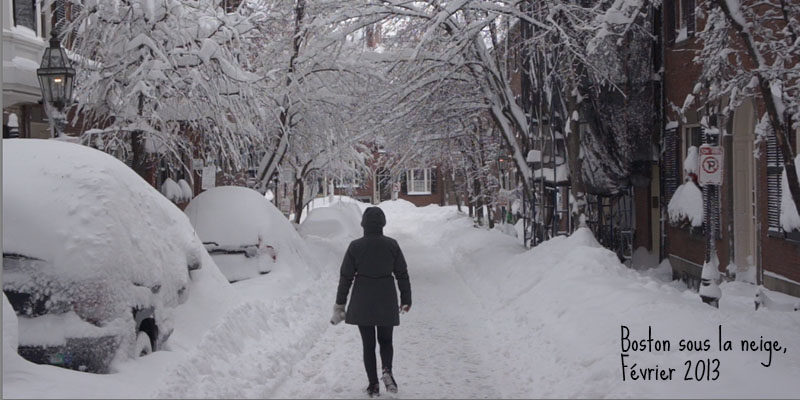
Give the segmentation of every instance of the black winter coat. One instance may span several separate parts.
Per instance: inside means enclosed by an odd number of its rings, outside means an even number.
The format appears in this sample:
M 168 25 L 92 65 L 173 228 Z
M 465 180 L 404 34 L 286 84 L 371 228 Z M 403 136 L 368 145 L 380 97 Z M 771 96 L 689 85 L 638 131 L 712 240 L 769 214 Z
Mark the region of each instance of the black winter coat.
M 370 207 L 365 211 L 362 221 L 365 236 L 351 242 L 342 262 L 336 304 L 346 304 L 351 285 L 353 289 L 345 320 L 346 324 L 373 326 L 399 326 L 399 310 L 395 280 L 400 290 L 401 304 L 411 306 L 411 291 L 407 266 L 402 252 L 396 240 L 383 235 L 382 229 L 385 224 L 385 217 L 378 207 Z

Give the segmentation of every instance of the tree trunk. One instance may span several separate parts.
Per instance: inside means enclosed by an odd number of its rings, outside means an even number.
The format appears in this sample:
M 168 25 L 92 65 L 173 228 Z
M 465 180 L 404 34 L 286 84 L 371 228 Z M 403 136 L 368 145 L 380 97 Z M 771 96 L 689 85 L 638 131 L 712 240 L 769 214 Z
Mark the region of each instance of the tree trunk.
M 131 138 L 132 156 L 133 156 L 131 168 L 144 179 L 149 182 L 147 174 L 146 151 L 144 146 L 145 142 L 144 136 L 142 132 L 137 130 L 131 133 Z
M 483 210 L 483 200 L 481 195 L 482 191 L 480 180 L 478 177 L 474 178 L 473 189 L 475 201 L 476 212 L 476 216 L 479 226 L 483 226 L 483 219 L 484 215 Z
M 147 175 L 147 164 L 146 160 L 147 156 L 145 146 L 145 140 L 143 132 L 139 130 L 136 130 L 131 133 L 132 163 L 131 168 L 146 181 L 150 182 Z M 141 118 L 143 114 L 144 98 L 142 94 L 139 94 L 138 99 L 138 114 Z
M 305 188 L 304 181 L 301 177 L 301 179 L 296 179 L 294 185 L 293 189 L 295 214 L 294 222 L 299 224 L 303 213 L 304 205 L 304 192 Z
M 303 40 L 302 27 L 305 18 L 306 0 L 297 0 L 295 8 L 295 23 L 293 41 L 293 50 L 290 59 L 287 73 L 286 86 L 287 91 L 283 99 L 283 106 L 279 115 L 280 131 L 279 139 L 274 151 L 265 157 L 262 161 L 256 178 L 257 182 L 262 182 L 256 186 L 262 194 L 266 193 L 266 187 L 271 177 L 276 171 L 283 159 L 288 148 L 292 123 L 291 116 L 291 100 L 289 96 L 294 80 L 294 74 L 296 70 L 296 63 Z
M 572 83 L 573 90 L 568 96 L 568 124 L 570 130 L 566 138 L 566 147 L 569 170 L 570 170 L 570 189 L 577 205 L 572 209 L 576 210 L 573 221 L 572 231 L 576 228 L 585 213 L 586 202 L 585 193 L 585 184 L 582 174 L 581 142 L 579 122 L 573 116 L 579 116 L 580 110 L 580 105 L 577 98 L 578 92 L 576 83 Z
M 459 192 L 458 188 L 455 182 L 455 178 L 454 177 L 455 173 L 451 174 L 448 174 L 448 177 L 451 181 L 451 185 L 457 207 L 458 212 L 462 212 L 460 197 L 458 194 Z

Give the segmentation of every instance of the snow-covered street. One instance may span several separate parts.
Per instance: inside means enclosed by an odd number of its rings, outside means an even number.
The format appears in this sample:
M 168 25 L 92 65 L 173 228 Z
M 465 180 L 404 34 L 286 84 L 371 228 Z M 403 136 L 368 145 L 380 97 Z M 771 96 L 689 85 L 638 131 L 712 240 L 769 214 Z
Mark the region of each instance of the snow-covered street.
M 397 238 L 407 258 L 414 296 L 412 311 L 403 315 L 394 335 L 395 356 L 394 371 L 400 389 L 397 395 L 382 392 L 382 396 L 402 398 L 621 397 L 659 396 L 690 397 L 762 397 L 759 386 L 770 385 L 770 397 L 795 397 L 800 391 L 800 339 L 796 334 L 800 325 L 797 313 L 752 309 L 754 286 L 741 283 L 725 283 L 719 311 L 701 303 L 695 293 L 663 277 L 663 270 L 634 271 L 618 263 L 614 254 L 598 246 L 588 231 L 580 230 L 570 237 L 561 237 L 527 251 L 514 238 L 500 232 L 473 228 L 471 220 L 451 207 L 428 206 L 420 209 L 403 200 L 381 204 L 387 216 L 386 235 Z M 361 398 L 367 381 L 362 365 L 360 337 L 355 326 L 328 324 L 338 279 L 338 270 L 346 244 L 357 235 L 357 221 L 341 221 L 335 232 L 301 227 L 307 247 L 317 267 L 308 272 L 273 273 L 231 285 L 237 296 L 212 324 L 196 326 L 196 333 L 177 328 L 169 350 L 126 362 L 110 375 L 85 374 L 49 366 L 36 366 L 20 360 L 4 371 L 4 397 L 311 398 Z M 628 362 L 643 367 L 671 367 L 677 369 L 672 381 L 622 381 L 620 341 L 621 324 L 629 327 L 632 339 L 646 338 L 649 325 L 655 338 L 670 339 L 674 347 L 668 352 L 629 352 Z M 719 324 L 734 344 L 734 351 L 687 352 L 676 349 L 679 339 L 716 339 Z M 684 381 L 686 360 L 719 358 L 719 379 L 714 381 Z M 768 353 L 739 351 L 739 339 L 757 339 L 778 340 L 787 353 L 774 352 L 771 367 L 762 367 Z M 334 219 L 357 218 L 354 204 L 338 203 Z M 151 382 L 149 391 L 136 383 Z
M 492 339 L 492 330 L 481 302 L 464 283 L 456 271 L 451 254 L 442 247 L 445 237 L 438 236 L 432 227 L 455 215 L 449 209 L 445 212 L 438 208 L 416 209 L 411 213 L 386 207 L 388 223 L 386 234 L 399 240 L 412 271 L 412 282 L 415 298 L 411 312 L 401 317 L 401 325 L 395 329 L 395 376 L 401 389 L 401 397 L 416 398 L 480 398 L 495 397 L 501 392 L 496 385 L 497 370 L 491 363 L 493 356 L 485 345 Z M 358 332 L 353 326 L 332 326 L 326 331 L 301 363 L 295 368 L 292 376 L 270 396 L 280 398 L 327 398 L 331 397 L 358 398 L 367 383 L 361 360 L 361 344 Z

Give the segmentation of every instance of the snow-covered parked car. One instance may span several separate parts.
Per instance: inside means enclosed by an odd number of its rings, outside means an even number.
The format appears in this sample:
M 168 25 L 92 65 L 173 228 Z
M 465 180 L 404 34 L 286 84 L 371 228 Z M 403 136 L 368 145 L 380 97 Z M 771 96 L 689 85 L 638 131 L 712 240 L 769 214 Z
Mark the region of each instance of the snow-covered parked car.
M 362 211 L 356 203 L 352 202 L 335 201 L 332 204 L 312 209 L 308 215 L 300 225 L 298 232 L 303 236 L 315 236 L 329 239 L 338 239 L 349 241 L 361 236 L 363 232 L 360 222 L 362 217 Z
M 282 213 L 268 200 L 255 190 L 245 187 L 223 186 L 209 189 L 196 196 L 184 210 L 209 253 L 221 271 L 231 283 L 270 273 L 277 264 L 289 262 L 299 257 L 297 243 L 300 239 L 295 229 Z
M 191 271 L 201 268 L 204 249 L 187 218 L 179 209 L 122 162 L 103 152 L 81 145 L 52 140 L 6 139 L 3 143 L 3 290 L 17 315 L 19 334 L 18 353 L 29 361 L 84 371 L 106 373 L 115 359 L 136 357 L 162 348 L 172 332 L 174 308 L 187 300 Z

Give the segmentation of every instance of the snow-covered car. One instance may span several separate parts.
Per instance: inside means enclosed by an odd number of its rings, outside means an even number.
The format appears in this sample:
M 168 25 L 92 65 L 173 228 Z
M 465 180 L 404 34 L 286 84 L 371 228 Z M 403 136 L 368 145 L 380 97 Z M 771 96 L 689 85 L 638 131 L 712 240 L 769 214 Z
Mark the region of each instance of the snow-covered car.
M 295 229 L 282 213 L 261 194 L 251 188 L 230 186 L 222 186 L 209 189 L 201 193 L 190 202 L 184 211 L 218 267 L 231 283 L 270 273 L 276 265 L 297 258 L 297 242 L 300 238 Z
M 115 359 L 136 357 L 162 348 L 172 332 L 174 307 L 187 300 L 191 271 L 201 267 L 204 249 L 187 218 L 181 211 L 122 162 L 107 154 L 85 146 L 53 140 L 5 139 L 3 145 L 3 290 L 19 319 L 19 354 L 30 361 L 84 371 L 108 373 Z

